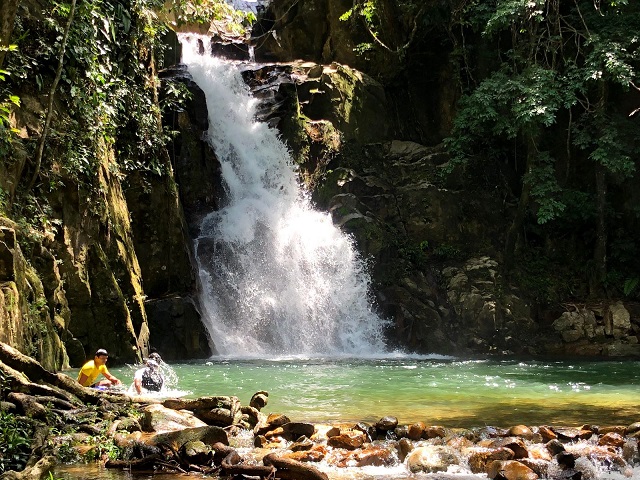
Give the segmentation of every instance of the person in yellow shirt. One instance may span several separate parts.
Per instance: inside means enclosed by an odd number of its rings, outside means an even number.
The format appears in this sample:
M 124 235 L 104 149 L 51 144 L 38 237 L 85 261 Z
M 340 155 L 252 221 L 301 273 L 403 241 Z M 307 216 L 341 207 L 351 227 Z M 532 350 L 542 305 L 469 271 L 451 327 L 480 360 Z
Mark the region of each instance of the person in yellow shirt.
M 98 349 L 95 354 L 94 359 L 86 362 L 79 372 L 77 380 L 82 386 L 95 388 L 102 387 L 109 387 L 113 385 L 121 384 L 121 381 L 114 376 L 110 374 L 106 366 L 106 363 L 108 359 L 108 352 L 104 349 Z M 101 373 L 106 379 L 96 382 L 97 378 Z

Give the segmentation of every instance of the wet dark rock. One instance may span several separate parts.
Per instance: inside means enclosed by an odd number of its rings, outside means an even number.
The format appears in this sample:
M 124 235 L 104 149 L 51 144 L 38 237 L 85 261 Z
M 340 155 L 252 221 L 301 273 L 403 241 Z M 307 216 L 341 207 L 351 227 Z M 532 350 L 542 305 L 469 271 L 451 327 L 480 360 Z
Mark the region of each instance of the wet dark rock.
M 214 453 L 210 446 L 199 440 L 195 441 L 191 441 L 187 442 L 181 447 L 180 452 L 181 456 L 191 464 L 200 465 L 208 465 L 213 461 Z
M 526 446 L 522 439 L 515 437 L 506 437 L 504 438 L 490 439 L 484 440 L 479 442 L 478 445 L 490 448 L 499 448 L 504 447 L 509 449 L 513 451 L 514 455 L 514 459 L 523 458 L 528 458 L 528 451 Z
M 422 436 L 427 426 L 422 422 L 418 422 L 413 424 L 408 427 L 407 437 L 411 440 L 419 440 Z
M 263 408 L 268 404 L 268 398 L 269 394 L 265 391 L 259 391 L 254 394 L 251 399 L 249 405 L 259 411 Z
M 413 444 L 409 439 L 403 438 L 397 442 L 396 447 L 397 452 L 399 461 L 403 462 L 407 456 L 414 448 Z
M 566 450 L 564 446 L 560 441 L 556 439 L 552 439 L 546 443 L 546 447 L 551 454 L 555 455 Z
M 514 458 L 514 454 L 512 450 L 508 448 L 501 447 L 499 448 L 473 450 L 468 459 L 469 467 L 473 473 L 485 473 L 488 465 L 494 461 L 499 460 L 510 460 Z
M 636 422 L 626 427 L 625 435 L 630 435 L 640 432 L 640 422 Z
M 385 416 L 378 421 L 375 425 L 376 429 L 384 432 L 388 431 L 393 430 L 398 426 L 398 421 L 397 417 L 391 416 Z
M 573 454 L 565 451 L 563 451 L 554 456 L 559 465 L 560 465 L 564 468 L 575 468 L 575 462 L 576 458 Z
M 371 442 L 377 439 L 377 431 L 375 427 L 369 424 L 363 422 L 359 422 L 352 428 L 362 432 L 367 435 L 367 441 Z
M 314 447 L 315 443 L 305 436 L 303 436 L 299 438 L 298 437 L 297 441 L 289 446 L 288 449 L 292 451 L 298 451 L 309 450 Z
M 426 426 L 421 437 L 426 439 L 439 438 L 444 438 L 449 434 L 446 428 L 442 426 Z
M 315 433 L 315 427 L 312 423 L 294 422 L 290 422 L 283 425 L 282 426 L 283 431 L 291 438 L 295 440 L 301 436 L 310 437 Z
M 249 45 L 246 43 L 238 41 L 229 41 L 225 42 L 218 41 L 212 42 L 211 49 L 211 54 L 215 56 L 232 60 L 247 61 L 250 59 L 249 49 Z
M 341 448 L 351 450 L 362 447 L 366 440 L 366 435 L 359 431 L 349 431 L 341 433 L 340 435 L 330 437 L 327 442 L 328 445 L 335 448 Z

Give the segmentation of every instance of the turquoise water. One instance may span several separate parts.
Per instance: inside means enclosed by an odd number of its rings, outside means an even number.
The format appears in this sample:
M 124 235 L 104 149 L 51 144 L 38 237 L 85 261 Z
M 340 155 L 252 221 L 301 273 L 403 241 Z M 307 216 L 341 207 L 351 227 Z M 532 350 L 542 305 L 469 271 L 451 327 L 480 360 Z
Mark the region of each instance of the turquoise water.
M 329 422 L 358 421 L 373 422 L 386 415 L 395 415 L 402 424 L 422 421 L 428 424 L 455 427 L 470 427 L 486 425 L 507 426 L 518 424 L 538 425 L 627 424 L 640 420 L 637 404 L 640 381 L 640 362 L 631 361 L 609 362 L 572 362 L 463 360 L 417 357 L 400 357 L 377 359 L 293 359 L 273 360 L 213 359 L 206 362 L 170 365 L 180 379 L 176 387 L 190 397 L 210 395 L 236 395 L 245 406 L 255 392 L 261 390 L 269 391 L 269 402 L 262 412 L 286 413 L 293 421 Z M 131 383 L 134 369 L 130 366 L 110 370 L 126 383 Z

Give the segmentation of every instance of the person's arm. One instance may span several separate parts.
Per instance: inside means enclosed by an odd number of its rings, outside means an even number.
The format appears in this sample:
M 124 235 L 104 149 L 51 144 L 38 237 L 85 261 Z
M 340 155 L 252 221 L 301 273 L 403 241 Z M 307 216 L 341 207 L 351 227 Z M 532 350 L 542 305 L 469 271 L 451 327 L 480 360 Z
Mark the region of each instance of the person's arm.
M 142 393 L 141 381 L 139 378 L 135 378 L 134 381 L 134 386 L 137 393 L 140 394 Z
M 108 380 L 114 384 L 119 384 L 122 382 L 114 376 L 110 374 L 110 373 L 106 367 L 105 367 L 102 373 Z

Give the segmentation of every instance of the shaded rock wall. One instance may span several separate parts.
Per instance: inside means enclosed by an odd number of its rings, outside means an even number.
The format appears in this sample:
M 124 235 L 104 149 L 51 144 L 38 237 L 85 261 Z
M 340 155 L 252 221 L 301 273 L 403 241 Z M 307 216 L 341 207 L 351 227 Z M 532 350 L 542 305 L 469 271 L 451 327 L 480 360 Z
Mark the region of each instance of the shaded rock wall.
M 260 118 L 279 128 L 301 167 L 302 177 L 319 207 L 331 211 L 335 223 L 354 235 L 363 256 L 370 259 L 375 292 L 381 312 L 393 321 L 389 333 L 390 345 L 424 353 L 619 356 L 637 356 L 638 316 L 631 312 L 621 334 L 607 333 L 590 337 L 574 324 L 568 326 L 541 318 L 527 292 L 502 277 L 500 258 L 512 207 L 494 190 L 470 187 L 457 177 L 445 177 L 442 173 L 450 160 L 441 147 L 429 147 L 410 141 L 392 140 L 388 122 L 390 107 L 384 87 L 366 75 L 343 65 L 318 65 L 311 62 L 294 62 L 288 65 L 246 66 L 245 78 L 261 102 Z M 605 317 L 602 313 L 601 330 L 605 332 Z

